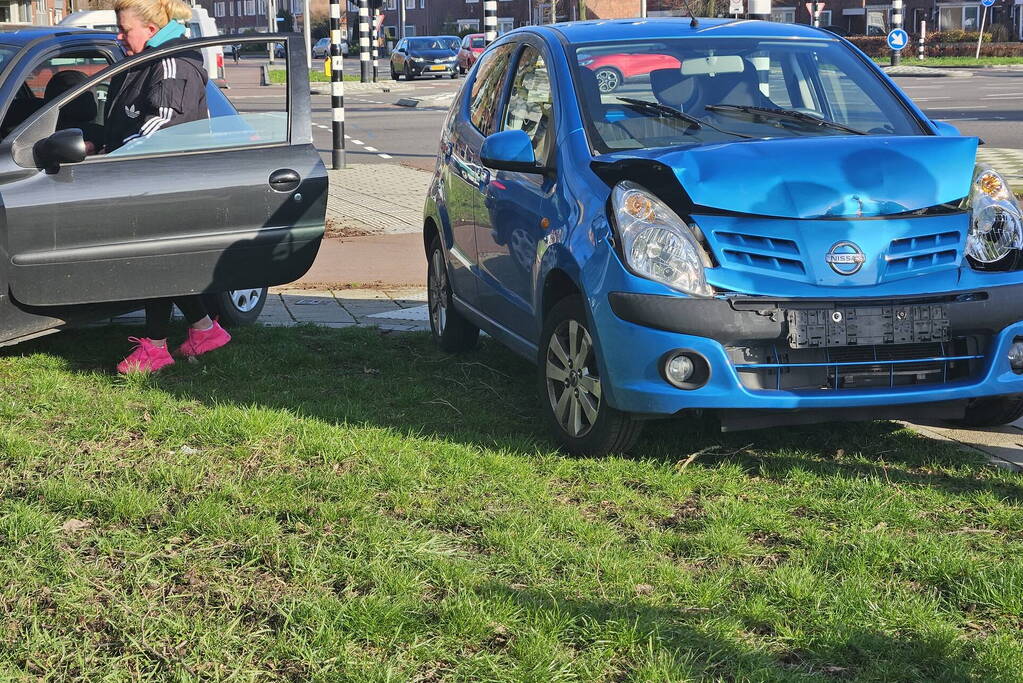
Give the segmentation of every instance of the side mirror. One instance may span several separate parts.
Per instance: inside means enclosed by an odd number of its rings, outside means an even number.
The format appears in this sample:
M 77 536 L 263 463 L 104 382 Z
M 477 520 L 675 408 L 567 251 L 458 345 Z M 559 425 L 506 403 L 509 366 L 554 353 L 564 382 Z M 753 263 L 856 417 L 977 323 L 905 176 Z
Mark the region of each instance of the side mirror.
M 86 147 L 82 129 L 72 128 L 54 132 L 48 137 L 38 141 L 33 147 L 33 153 L 37 166 L 48 170 L 55 169 L 65 163 L 77 163 L 83 161 L 86 157 Z
M 531 141 L 528 135 L 523 130 L 509 130 L 490 135 L 484 140 L 480 153 L 480 157 L 483 164 L 491 169 L 528 173 L 541 173 L 545 170 L 537 163 Z
M 957 137 L 962 135 L 960 131 L 953 125 L 944 121 L 931 120 L 932 125 L 934 126 L 939 136 L 946 136 Z

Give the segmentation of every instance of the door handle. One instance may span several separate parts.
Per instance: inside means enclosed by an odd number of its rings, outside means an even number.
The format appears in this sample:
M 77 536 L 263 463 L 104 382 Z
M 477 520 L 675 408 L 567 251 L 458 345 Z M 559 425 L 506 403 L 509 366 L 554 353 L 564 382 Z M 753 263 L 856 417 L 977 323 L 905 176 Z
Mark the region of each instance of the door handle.
M 299 187 L 301 180 L 300 174 L 292 169 L 279 169 L 270 174 L 269 180 L 269 184 L 272 189 L 279 192 L 291 192 Z

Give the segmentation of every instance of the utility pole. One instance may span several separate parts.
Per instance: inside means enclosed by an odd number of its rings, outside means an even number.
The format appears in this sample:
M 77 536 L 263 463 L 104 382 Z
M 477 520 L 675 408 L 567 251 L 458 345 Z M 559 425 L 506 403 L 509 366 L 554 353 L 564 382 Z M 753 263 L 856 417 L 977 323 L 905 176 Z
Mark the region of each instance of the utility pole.
M 359 0 L 358 5 L 358 13 L 359 21 L 358 25 L 359 35 L 360 65 L 360 79 L 363 84 L 371 81 L 370 65 L 369 34 L 369 17 L 368 0 Z
M 892 25 L 894 30 L 903 28 L 903 0 L 892 0 Z M 892 66 L 898 66 L 901 61 L 901 50 L 892 50 L 891 62 Z
M 276 14 L 274 0 L 266 0 L 268 32 L 272 34 L 276 32 Z M 268 45 L 269 63 L 272 67 L 274 63 L 275 53 L 275 45 L 273 41 L 270 41 Z
M 405 31 L 406 15 L 405 0 L 398 0 L 399 29 L 398 40 L 405 38 Z
M 312 68 L 311 37 L 310 5 L 309 0 L 303 0 L 303 38 L 306 49 L 307 63 L 307 67 L 311 72 Z
M 332 131 L 332 169 L 345 169 L 344 114 L 343 91 L 343 57 L 341 49 L 341 0 L 330 0 L 330 25 L 331 85 Z
M 748 13 L 749 19 L 768 21 L 771 21 L 771 0 L 749 0 Z
M 640 0 L 640 9 L 639 16 L 642 18 L 647 18 L 647 0 Z
M 483 6 L 483 17 L 484 45 L 488 46 L 497 39 L 497 0 L 484 0 L 482 4 Z
M 379 29 L 381 13 L 379 4 L 375 4 L 373 9 L 372 28 L 371 34 L 372 38 L 372 80 L 374 83 L 378 82 L 378 68 L 379 46 Z

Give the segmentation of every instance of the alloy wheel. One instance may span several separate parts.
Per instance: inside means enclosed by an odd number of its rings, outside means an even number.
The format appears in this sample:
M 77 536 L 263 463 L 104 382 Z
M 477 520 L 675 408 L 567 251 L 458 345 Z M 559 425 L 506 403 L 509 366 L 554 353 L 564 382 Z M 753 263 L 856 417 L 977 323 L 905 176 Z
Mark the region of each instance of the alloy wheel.
M 437 336 L 443 335 L 447 322 L 448 285 L 442 255 L 440 249 L 435 249 L 432 254 L 430 271 L 428 281 L 428 305 L 431 322 L 434 331 Z
M 595 74 L 598 84 L 598 88 L 601 93 L 610 93 L 616 90 L 619 86 L 621 80 L 617 72 L 609 69 L 604 69 L 596 72 Z
M 263 288 L 251 289 L 235 290 L 229 291 L 229 296 L 234 306 L 241 312 L 248 312 L 254 309 L 258 304 L 263 294 L 264 290 Z
M 601 385 L 593 352 L 592 339 L 587 329 L 575 319 L 569 319 L 562 322 L 550 337 L 546 354 L 545 374 L 548 397 L 556 420 L 565 432 L 575 438 L 583 437 L 592 429 L 598 417 L 601 399 Z

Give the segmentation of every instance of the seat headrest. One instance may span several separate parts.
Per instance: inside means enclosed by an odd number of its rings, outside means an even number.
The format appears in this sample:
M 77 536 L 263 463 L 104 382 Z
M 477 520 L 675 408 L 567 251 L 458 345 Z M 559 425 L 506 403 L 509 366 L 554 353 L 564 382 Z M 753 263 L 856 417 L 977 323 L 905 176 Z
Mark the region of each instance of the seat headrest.
M 750 62 L 745 61 L 743 71 L 739 73 L 732 73 L 718 74 L 714 76 L 707 75 L 700 78 L 700 87 L 702 91 L 702 104 L 728 104 L 758 106 L 763 103 L 764 97 L 760 89 L 760 83 L 758 73 Z
M 98 111 L 96 101 L 91 91 L 87 91 L 62 107 L 60 117 L 61 121 L 74 122 L 89 122 L 94 120 Z M 86 81 L 88 77 L 83 72 L 72 70 L 58 71 L 48 82 L 44 92 L 44 100 L 48 103 L 70 89 Z
M 693 77 L 684 77 L 678 68 L 668 68 L 650 71 L 650 81 L 653 94 L 660 103 L 684 110 L 684 105 L 693 97 L 694 91 Z
M 581 94 L 586 101 L 586 107 L 592 117 L 599 118 L 603 118 L 603 102 L 601 98 L 598 81 L 593 71 L 585 67 L 580 67 L 580 80 L 579 84 L 582 92 Z

